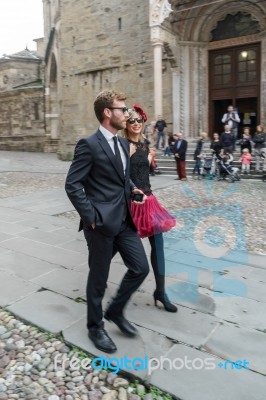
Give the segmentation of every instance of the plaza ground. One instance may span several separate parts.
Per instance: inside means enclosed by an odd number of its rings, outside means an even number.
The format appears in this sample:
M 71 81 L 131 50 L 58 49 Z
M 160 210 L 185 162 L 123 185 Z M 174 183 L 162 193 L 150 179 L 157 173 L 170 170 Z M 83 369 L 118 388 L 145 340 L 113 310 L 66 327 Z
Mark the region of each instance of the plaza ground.
M 159 199 L 177 218 L 177 227 L 165 235 L 166 279 L 168 293 L 179 309 L 177 314 L 168 313 L 153 305 L 154 278 L 152 272 L 132 299 L 126 310 L 126 317 L 139 328 L 140 335 L 132 339 L 124 337 L 113 324 L 106 322 L 106 328 L 119 349 L 113 356 L 117 358 L 126 356 L 130 359 L 147 357 L 176 361 L 176 369 L 168 363 L 148 374 L 147 370 L 135 371 L 134 375 L 184 400 L 218 400 L 226 398 L 240 400 L 264 400 L 266 391 L 266 371 L 265 360 L 266 336 L 266 273 L 265 214 L 266 184 L 261 181 L 243 181 L 233 184 L 226 182 L 194 181 L 190 179 L 186 182 L 175 181 L 173 176 L 159 175 L 151 178 L 152 188 Z M 0 305 L 18 317 L 49 332 L 62 334 L 66 342 L 82 349 L 95 356 L 101 355 L 87 337 L 86 322 L 85 288 L 88 269 L 87 262 L 87 247 L 82 233 L 78 233 L 78 217 L 64 191 L 65 175 L 71 163 L 57 160 L 55 154 L 8 152 L 0 151 Z M 108 302 L 115 292 L 125 268 L 119 255 L 113 261 L 104 303 Z M 248 362 L 248 368 L 234 368 L 225 360 Z M 211 369 L 205 368 L 211 357 L 215 366 Z M 148 258 L 150 252 L 148 241 L 143 240 Z M 187 368 L 183 365 L 185 359 L 191 362 Z

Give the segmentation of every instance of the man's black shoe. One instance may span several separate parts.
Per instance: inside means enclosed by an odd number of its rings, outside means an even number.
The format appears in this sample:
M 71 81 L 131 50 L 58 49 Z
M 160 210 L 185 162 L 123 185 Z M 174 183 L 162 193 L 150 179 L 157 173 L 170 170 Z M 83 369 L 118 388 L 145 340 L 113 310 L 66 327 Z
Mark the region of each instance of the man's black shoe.
M 104 352 L 108 353 L 112 353 L 116 351 L 117 350 L 116 346 L 105 330 L 102 328 L 98 328 L 100 329 L 92 329 L 90 330 L 88 335 L 89 337 L 93 342 L 96 348 Z
M 105 315 L 104 316 L 106 320 L 111 321 L 116 324 L 121 331 L 128 336 L 132 337 L 137 335 L 138 333 L 137 329 L 131 324 L 130 323 L 123 315 L 115 316 L 111 314 L 106 311 Z

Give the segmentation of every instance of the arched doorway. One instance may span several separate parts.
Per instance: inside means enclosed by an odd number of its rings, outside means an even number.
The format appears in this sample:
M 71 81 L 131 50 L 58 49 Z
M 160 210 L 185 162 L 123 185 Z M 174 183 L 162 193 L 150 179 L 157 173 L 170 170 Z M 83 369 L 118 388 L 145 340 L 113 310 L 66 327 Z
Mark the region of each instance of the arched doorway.
M 236 37 L 242 38 L 259 32 L 258 22 L 253 20 L 250 14 L 239 12 L 233 15 L 229 14 L 224 20 L 219 22 L 216 27 L 212 32 L 212 42 L 217 42 L 217 49 L 209 51 L 209 97 L 210 101 L 209 120 L 210 132 L 223 132 L 223 125 L 221 120 L 229 105 L 233 105 L 240 117 L 241 121 L 239 128 L 239 134 L 244 126 L 250 126 L 252 134 L 254 132 L 257 124 L 260 123 L 260 87 L 261 73 L 260 69 L 261 51 L 261 43 L 248 43 L 244 45 L 241 39 L 239 46 L 224 47 L 219 46 L 220 43 L 225 43 Z

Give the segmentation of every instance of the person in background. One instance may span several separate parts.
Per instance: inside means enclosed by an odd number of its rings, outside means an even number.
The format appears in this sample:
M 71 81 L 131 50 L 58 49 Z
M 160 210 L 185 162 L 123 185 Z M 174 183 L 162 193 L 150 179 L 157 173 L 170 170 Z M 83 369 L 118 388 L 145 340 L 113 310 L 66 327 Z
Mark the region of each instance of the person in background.
M 162 115 L 158 115 L 158 118 L 155 124 L 154 128 L 154 132 L 157 132 L 157 135 L 156 148 L 158 151 L 160 144 L 160 140 L 162 141 L 161 146 L 163 150 L 165 146 L 165 135 L 167 126 L 166 122 L 163 118 Z
M 238 113 L 235 111 L 233 106 L 231 105 L 229 105 L 227 109 L 227 113 L 224 114 L 222 119 L 222 123 L 229 126 L 231 130 L 233 137 L 233 148 L 235 145 L 235 143 L 238 137 L 238 126 L 240 122 L 240 119 Z
M 194 152 L 194 160 L 195 162 L 193 170 L 192 175 L 195 180 L 196 176 L 196 172 L 198 176 L 198 180 L 202 178 L 201 170 L 201 166 L 202 160 L 204 156 L 204 143 L 206 140 L 208 136 L 206 132 L 202 132 L 199 136 L 199 138 L 196 144 L 196 148 Z
M 127 121 L 124 131 L 124 137 L 128 140 L 130 148 L 130 177 L 135 184 L 139 186 L 145 194 L 147 198 L 144 204 L 140 204 L 139 210 L 134 202 L 131 203 L 131 211 L 139 236 L 142 238 L 148 237 L 151 247 L 151 263 L 153 270 L 156 284 L 156 288 L 153 295 L 156 306 L 159 301 L 163 305 L 165 310 L 169 312 L 177 312 L 177 307 L 170 302 L 165 292 L 165 265 L 163 237 L 162 233 L 170 230 L 176 225 L 176 221 L 158 201 L 152 192 L 149 177 L 150 154 L 148 146 L 143 142 L 142 137 L 143 126 L 148 117 L 139 104 L 135 103 L 130 111 L 130 117 Z
M 222 146 L 219 134 L 215 132 L 213 135 L 213 138 L 210 145 L 210 148 L 212 152 L 212 162 L 211 166 L 210 175 L 213 176 L 216 174 L 217 168 L 217 157 L 219 154 L 222 148 Z
M 178 138 L 176 134 L 171 134 L 173 133 L 169 134 L 168 141 L 168 146 L 166 146 L 164 152 L 164 156 L 171 156 L 169 155 L 174 154 L 174 149 L 175 143 Z
M 229 125 L 225 125 L 224 130 L 224 131 L 221 135 L 221 144 L 225 151 L 225 153 L 232 153 L 234 149 L 234 137 L 232 134 L 231 129 Z
M 151 121 L 150 123 L 145 125 L 144 131 L 144 135 L 147 140 L 148 140 L 151 147 L 154 147 L 156 143 L 154 132 L 154 127 L 156 122 L 155 121 Z
M 261 166 L 263 162 L 261 155 L 262 155 L 262 149 L 265 148 L 266 136 L 264 132 L 264 128 L 263 125 L 258 125 L 256 128 L 256 132 L 253 138 L 255 153 L 256 165 L 255 169 L 258 173 L 260 170 Z
M 222 145 L 219 134 L 218 133 L 214 133 L 213 136 L 213 138 L 210 145 L 210 149 L 212 150 L 212 153 L 217 154 L 215 155 L 219 154 L 222 147 Z
M 239 160 L 240 163 L 241 161 L 241 173 L 243 174 L 245 173 L 249 175 L 250 173 L 250 166 L 252 158 L 251 154 L 249 152 L 248 148 L 244 148 L 242 152 L 241 156 Z
M 238 145 L 240 145 L 240 151 L 242 155 L 244 149 L 248 149 L 250 154 L 252 153 L 252 148 L 250 132 L 250 128 L 248 127 L 244 127 L 243 132 L 243 137 L 235 143 Z
M 177 134 L 177 139 L 174 146 L 173 150 L 175 158 L 176 164 L 176 168 L 178 177 L 174 179 L 177 179 L 175 180 L 187 181 L 186 168 L 186 160 L 187 142 L 188 141 L 184 140 L 182 132 Z

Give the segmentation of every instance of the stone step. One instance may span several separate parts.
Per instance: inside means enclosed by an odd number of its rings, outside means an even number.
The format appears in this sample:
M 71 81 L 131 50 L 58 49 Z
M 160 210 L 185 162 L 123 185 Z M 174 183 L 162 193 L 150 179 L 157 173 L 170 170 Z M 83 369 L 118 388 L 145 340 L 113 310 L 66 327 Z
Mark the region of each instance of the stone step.
M 173 155 L 172 157 L 170 156 L 171 157 L 156 158 L 157 167 L 161 174 L 170 175 L 176 175 L 176 168 L 175 161 Z M 255 162 L 254 160 L 251 165 L 252 165 L 251 168 L 250 175 L 241 175 L 241 178 L 246 179 L 254 179 L 261 180 L 263 175 L 262 172 L 258 173 L 258 172 L 254 170 Z M 193 171 L 195 161 L 191 158 L 190 158 L 186 160 L 186 170 L 188 175 L 192 175 L 192 171 Z M 241 168 L 241 163 L 237 161 L 233 161 L 232 165 Z
M 167 157 L 168 156 L 160 158 L 161 157 L 156 157 L 156 162 L 162 166 L 174 166 L 175 168 L 175 160 L 173 156 Z M 186 160 L 186 164 L 188 165 L 193 164 L 194 167 L 195 160 L 188 155 L 187 154 Z M 240 159 L 237 157 L 235 157 L 235 160 L 231 164 L 237 167 L 241 167 L 241 162 L 237 161 Z M 252 162 L 251 160 L 251 170 L 253 166 L 254 169 L 256 163 L 254 159 Z M 206 156 L 208 157 L 206 158 L 212 158 L 210 157 Z

